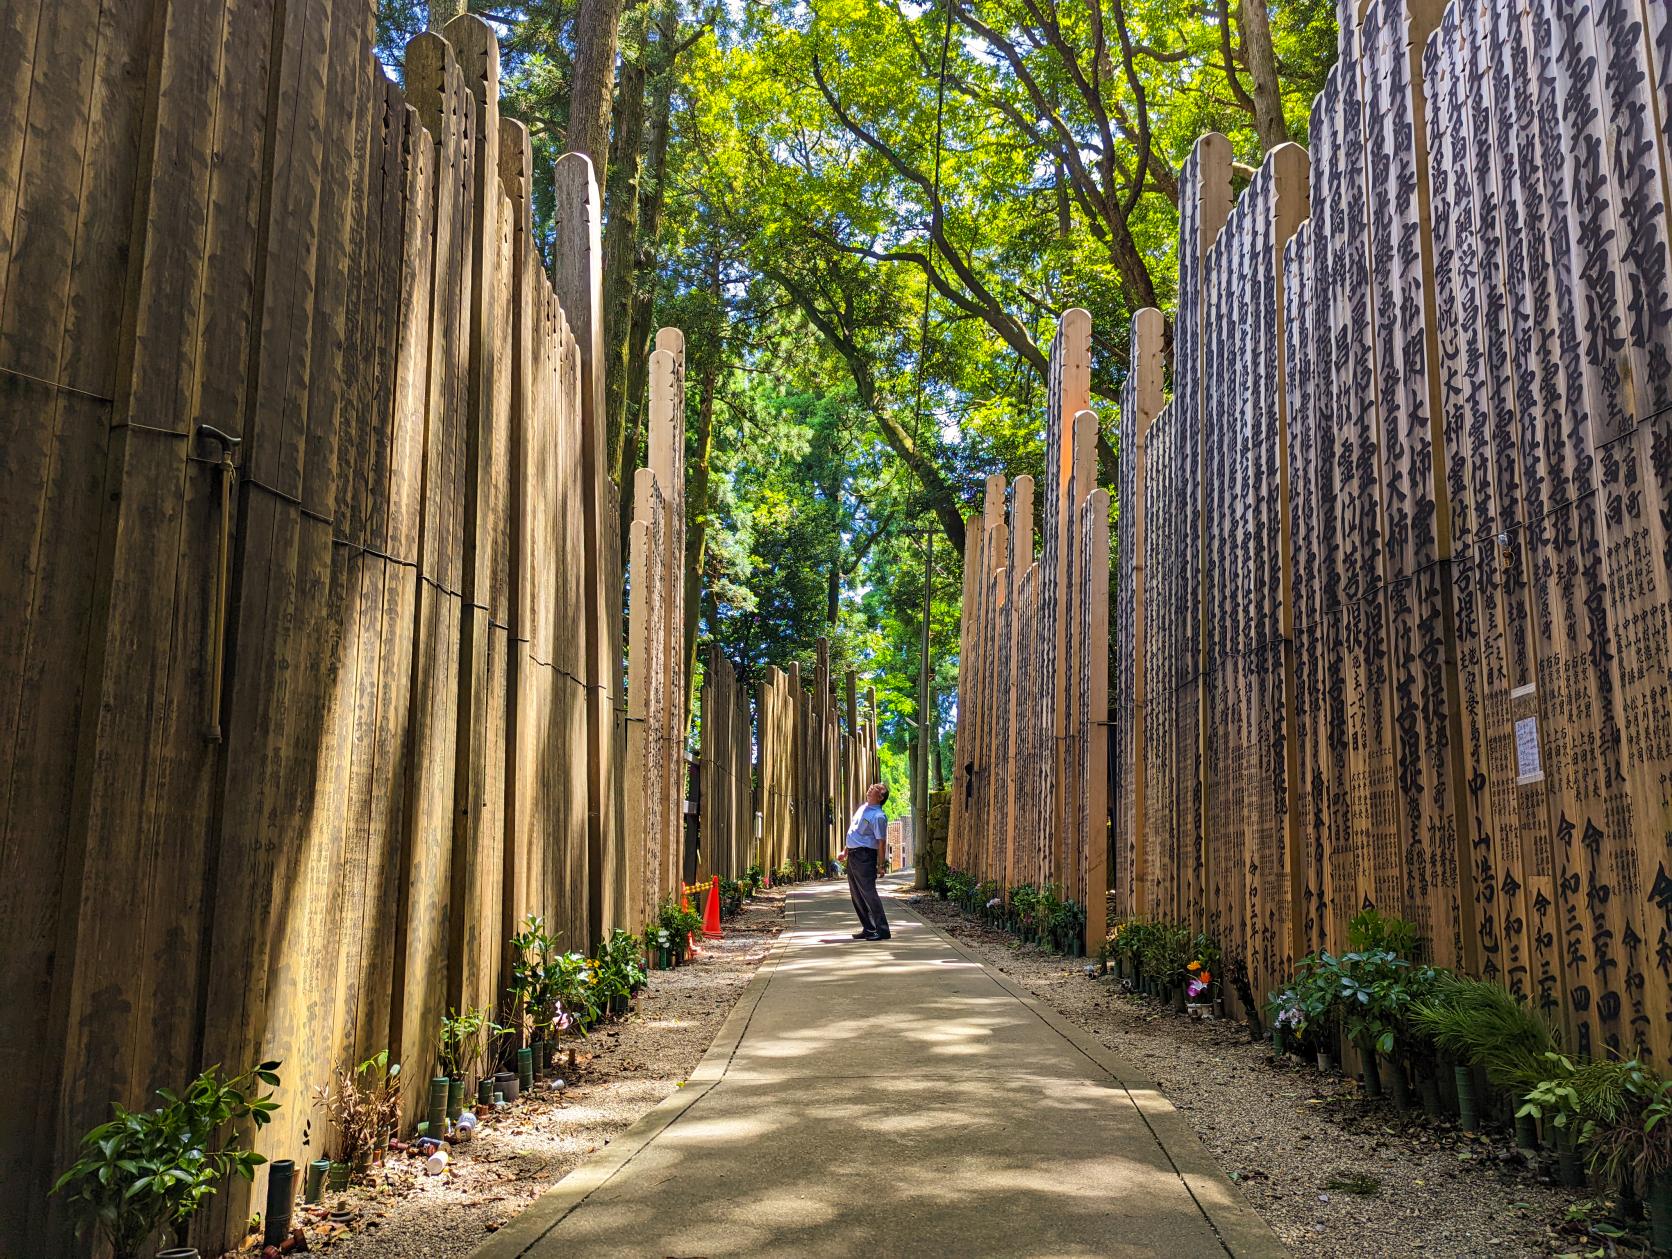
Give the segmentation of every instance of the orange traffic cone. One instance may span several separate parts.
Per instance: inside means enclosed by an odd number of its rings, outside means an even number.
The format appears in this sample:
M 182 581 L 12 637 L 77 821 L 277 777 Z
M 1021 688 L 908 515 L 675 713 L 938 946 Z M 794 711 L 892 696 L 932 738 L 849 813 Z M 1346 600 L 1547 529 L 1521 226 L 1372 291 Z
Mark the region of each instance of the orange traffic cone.
M 721 931 L 718 877 L 713 876 L 705 908 L 703 931 L 705 935 L 711 935 L 715 938 L 721 938 Z

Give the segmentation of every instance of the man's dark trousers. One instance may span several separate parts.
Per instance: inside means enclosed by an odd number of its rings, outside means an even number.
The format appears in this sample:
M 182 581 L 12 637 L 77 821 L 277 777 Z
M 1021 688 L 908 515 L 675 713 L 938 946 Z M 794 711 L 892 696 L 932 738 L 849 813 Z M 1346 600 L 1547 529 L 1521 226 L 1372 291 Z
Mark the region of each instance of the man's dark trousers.
M 870 935 L 890 935 L 890 930 L 876 886 L 878 867 L 878 850 L 871 848 L 851 848 L 848 853 L 847 876 L 852 901 L 863 930 Z

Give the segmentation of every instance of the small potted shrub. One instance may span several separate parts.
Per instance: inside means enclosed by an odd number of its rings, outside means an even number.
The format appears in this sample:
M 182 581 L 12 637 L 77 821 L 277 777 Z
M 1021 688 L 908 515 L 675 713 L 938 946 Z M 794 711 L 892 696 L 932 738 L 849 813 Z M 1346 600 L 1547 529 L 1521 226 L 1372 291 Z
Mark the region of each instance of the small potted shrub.
M 114 1118 L 83 1136 L 80 1157 L 55 1183 L 52 1193 L 65 1195 L 80 1231 L 98 1231 L 110 1245 L 114 1259 L 138 1259 L 160 1231 L 180 1234 L 189 1220 L 230 1174 L 253 1181 L 255 1168 L 267 1161 L 263 1156 L 239 1147 L 239 1136 L 227 1127 L 247 1119 L 260 1128 L 278 1107 L 259 1087 L 279 1085 L 278 1061 L 268 1061 L 236 1077 L 222 1079 L 216 1067 L 197 1077 L 182 1094 L 158 1090 L 164 1106 L 135 1112 L 113 1103 Z
M 1294 977 L 1284 995 L 1294 1012 L 1284 1023 L 1290 1038 L 1303 1038 L 1315 1053 L 1318 1069 L 1327 1072 L 1334 1071 L 1336 1064 L 1332 1050 L 1334 1023 L 1338 1016 L 1339 996 L 1335 957 L 1326 952 L 1306 955 L 1297 965 Z
M 554 985 L 556 1004 L 549 1023 L 555 1048 L 562 1032 L 570 1030 L 583 1034 L 598 1021 L 606 1004 L 599 989 L 597 963 L 580 952 L 571 951 L 557 958 Z
M 1213 974 L 1199 957 L 1187 963 L 1187 976 L 1184 989 L 1187 1009 L 1198 1013 L 1212 1008 Z
M 1326 953 L 1320 956 L 1320 982 L 1334 982 L 1344 1037 L 1359 1053 L 1363 1071 L 1364 1096 L 1374 1099 L 1382 1095 L 1378 1056 L 1394 1054 L 1395 1034 L 1409 1000 L 1409 989 L 1405 981 L 1410 964 L 1390 951 L 1376 948 L 1365 952 L 1351 952 L 1336 958 Z
M 1147 947 L 1147 941 L 1153 930 L 1153 923 L 1140 918 L 1133 918 L 1120 924 L 1118 932 L 1113 938 L 1113 948 L 1120 972 L 1129 983 L 1134 991 L 1141 991 L 1145 977 L 1143 971 L 1142 959 Z
M 511 937 L 512 976 L 505 996 L 517 1047 L 533 1047 L 542 1030 L 548 1026 L 559 1001 L 558 940 L 546 930 L 544 917 L 530 914 L 524 921 L 523 930 Z
M 1623 1196 L 1640 1193 L 1649 1208 L 1653 1252 L 1657 1254 L 1672 1254 L 1672 1122 L 1672 1083 L 1639 1058 L 1599 1060 L 1577 1064 L 1558 1052 L 1545 1054 L 1545 1077 L 1528 1090 L 1516 1117 L 1544 1121 L 1557 1131 L 1572 1136 L 1577 1128 L 1577 1147 L 1584 1151 L 1589 1168 Z
M 1219 989 L 1219 982 L 1215 977 L 1221 969 L 1222 953 L 1215 939 L 1206 932 L 1193 935 L 1186 950 L 1189 958 L 1185 965 L 1184 984 L 1187 1005 L 1201 1009 L 1213 1007 Z
M 642 985 L 643 973 L 635 940 L 630 934 L 617 929 L 600 949 L 597 967 L 599 993 L 610 1015 L 620 1016 L 628 1010 L 633 993 Z
M 1086 917 L 1084 907 L 1072 899 L 1065 899 L 1059 904 L 1052 923 L 1053 945 L 1056 951 L 1068 956 L 1077 957 L 1083 955 Z
M 638 950 L 636 940 L 626 931 L 618 929 L 611 935 L 620 951 L 619 955 L 628 974 L 630 995 L 635 995 L 648 984 L 647 968 L 643 965 L 643 954 Z
M 1553 1030 L 1541 1014 L 1496 983 L 1435 972 L 1424 994 L 1412 1002 L 1407 1021 L 1413 1033 L 1454 1062 L 1453 1077 L 1461 1126 L 1469 1130 L 1476 1128 L 1481 1117 L 1477 1101 L 1476 1070 L 1482 1071 L 1486 1082 L 1520 1097 L 1548 1076 L 1548 1054 L 1558 1051 Z
M 1008 906 L 1007 927 L 1012 933 L 1025 938 L 1026 933 L 1031 927 L 1038 900 L 1038 890 L 1030 883 L 1022 883 L 1010 889 Z
M 1270 994 L 1267 1001 L 1268 1022 L 1271 1028 L 1271 1043 L 1274 1054 L 1280 1058 L 1291 1050 L 1291 1038 L 1296 1047 L 1305 1030 L 1304 1014 L 1298 997 L 1292 987 Z
M 336 1135 L 326 1183 L 334 1191 L 341 1191 L 369 1168 L 374 1154 L 385 1148 L 401 1119 L 401 1064 L 389 1064 L 387 1050 L 353 1068 L 342 1068 L 334 1082 L 314 1089 L 314 1105 L 322 1112 Z
M 694 907 L 683 907 L 679 909 L 679 924 L 682 930 L 684 938 L 684 947 L 686 952 L 690 952 L 690 942 L 700 937 L 702 933 L 702 916 Z
M 1023 937 L 1038 945 L 1049 947 L 1052 943 L 1053 925 L 1060 911 L 1061 904 L 1055 884 L 1048 883 L 1037 893 L 1029 932 Z
M 479 1078 L 486 1059 L 489 1037 L 500 1030 L 489 1017 L 486 1009 L 470 1008 L 462 1012 L 443 1016 L 437 1047 L 442 1071 L 450 1080 L 447 1111 L 449 1118 L 456 1121 L 462 1113 L 470 1082 Z
M 668 936 L 667 947 L 674 966 L 680 964 L 686 955 L 691 937 L 701 929 L 701 919 L 695 910 L 687 909 L 670 899 L 660 907 L 657 920 L 659 928 Z
M 637 938 L 627 931 L 618 928 L 613 931 L 601 950 L 604 973 L 614 976 L 619 999 L 612 997 L 611 1006 L 617 1014 L 626 1012 L 632 998 L 648 980 L 642 960 L 643 956 Z
M 1156 996 L 1169 1003 L 1179 1012 L 1184 1011 L 1186 968 L 1191 958 L 1192 934 L 1186 926 L 1176 923 L 1153 923 L 1144 935 L 1143 971 L 1151 980 L 1150 988 Z
M 730 920 L 741 912 L 745 898 L 744 885 L 731 879 L 722 878 L 719 883 L 720 915 L 722 920 Z

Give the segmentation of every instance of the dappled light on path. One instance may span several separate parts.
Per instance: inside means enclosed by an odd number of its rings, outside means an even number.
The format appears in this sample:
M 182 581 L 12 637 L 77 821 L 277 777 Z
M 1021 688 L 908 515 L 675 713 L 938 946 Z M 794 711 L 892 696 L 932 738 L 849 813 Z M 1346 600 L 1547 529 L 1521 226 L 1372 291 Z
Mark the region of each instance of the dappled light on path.
M 889 903 L 895 936 L 886 942 L 853 942 L 845 890 L 820 884 L 791 893 L 795 922 L 680 1097 L 635 1141 L 631 1135 L 589 1178 L 584 1168 L 483 1256 L 592 1254 L 832 1256 L 889 1255 L 1215 1256 L 1283 1253 L 1211 1164 L 1162 1097 L 1042 1015 L 1033 1004 L 896 902 Z

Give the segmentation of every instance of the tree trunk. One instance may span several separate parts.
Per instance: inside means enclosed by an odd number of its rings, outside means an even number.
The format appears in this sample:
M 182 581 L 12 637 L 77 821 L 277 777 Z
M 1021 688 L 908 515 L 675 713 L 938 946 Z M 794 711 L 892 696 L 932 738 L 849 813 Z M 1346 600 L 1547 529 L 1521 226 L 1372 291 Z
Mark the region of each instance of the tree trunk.
M 861 389 L 861 396 L 876 419 L 885 439 L 916 477 L 928 498 L 932 509 L 946 537 L 960 557 L 965 553 L 965 526 L 955 494 L 932 455 L 924 451 L 889 412 L 879 404 L 872 391 Z
M 658 15 L 656 43 L 647 58 L 651 73 L 645 150 L 638 183 L 640 200 L 633 264 L 631 318 L 623 352 L 625 361 L 622 407 L 623 418 L 618 483 L 625 486 L 638 466 L 644 428 L 648 359 L 654 335 L 653 275 L 659 259 L 659 235 L 665 202 L 664 183 L 671 126 L 671 98 L 676 75 L 675 58 L 679 23 L 677 4 L 667 3 Z M 630 539 L 631 507 L 623 503 L 622 543 L 624 560 Z
M 468 0 L 431 0 L 427 6 L 430 30 L 439 31 L 454 17 L 468 12 Z
M 579 0 L 574 21 L 575 60 L 570 95 L 569 120 L 564 139 L 565 150 L 585 154 L 591 161 L 600 184 L 606 181 L 610 117 L 622 0 Z
M 935 689 L 931 684 L 929 695 L 928 727 L 933 791 L 939 792 L 945 789 L 944 771 L 942 764 L 938 704 Z
M 640 171 L 644 133 L 647 47 L 640 46 L 637 55 L 624 58 L 616 104 L 610 166 L 606 190 L 606 227 L 604 241 L 604 330 L 606 365 L 606 416 L 611 475 L 618 485 L 625 487 L 628 470 L 623 459 L 626 430 L 625 398 L 635 273 L 634 262 L 641 202 Z
M 640 464 L 647 409 L 648 358 L 653 348 L 651 322 L 653 311 L 653 293 L 634 291 L 629 346 L 632 351 L 625 386 L 627 401 L 618 485 L 628 486 Z M 630 531 L 633 515 L 631 495 L 624 492 L 620 501 L 622 558 L 626 563 L 630 547 Z
M 706 538 L 709 510 L 710 462 L 712 447 L 714 403 L 718 377 L 719 347 L 713 344 L 704 358 L 700 389 L 695 455 L 688 474 L 687 512 L 689 523 L 686 537 L 687 559 L 684 581 L 684 647 L 688 693 L 687 714 L 693 705 L 700 604 L 703 588 L 702 576 L 706 558 Z
M 840 586 L 842 574 L 840 548 L 840 534 L 828 566 L 826 595 L 827 599 L 826 623 L 834 628 L 839 616 Z
M 1290 140 L 1284 116 L 1276 60 L 1271 36 L 1267 9 L 1262 0 L 1241 0 L 1238 20 L 1243 53 L 1251 79 L 1256 132 L 1266 152 Z

